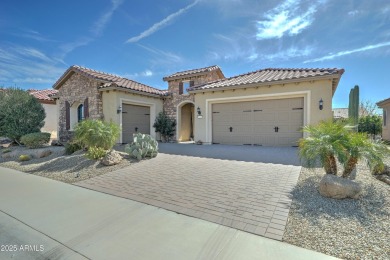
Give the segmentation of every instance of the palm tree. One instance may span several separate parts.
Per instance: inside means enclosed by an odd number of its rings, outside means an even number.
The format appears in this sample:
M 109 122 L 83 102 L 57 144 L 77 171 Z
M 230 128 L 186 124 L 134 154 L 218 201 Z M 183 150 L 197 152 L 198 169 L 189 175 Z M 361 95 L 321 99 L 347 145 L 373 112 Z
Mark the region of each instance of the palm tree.
M 390 156 L 390 151 L 384 143 L 370 140 L 365 133 L 351 133 L 348 137 L 349 141 L 346 143 L 346 147 L 348 155 L 348 159 L 344 163 L 344 170 L 342 176 L 344 178 L 348 178 L 352 172 L 356 167 L 356 165 L 360 159 L 365 159 L 371 169 L 383 165 L 383 160 L 386 156 Z
M 346 145 L 348 141 L 348 135 L 349 133 L 348 128 L 344 122 L 324 121 L 315 126 L 310 125 L 303 128 L 303 131 L 309 134 L 309 137 L 300 140 L 299 145 L 300 150 L 299 153 L 301 159 L 305 160 L 307 167 L 314 168 L 319 161 L 321 167 L 324 167 L 326 173 L 329 174 L 337 175 L 337 158 L 342 164 L 347 160 Z

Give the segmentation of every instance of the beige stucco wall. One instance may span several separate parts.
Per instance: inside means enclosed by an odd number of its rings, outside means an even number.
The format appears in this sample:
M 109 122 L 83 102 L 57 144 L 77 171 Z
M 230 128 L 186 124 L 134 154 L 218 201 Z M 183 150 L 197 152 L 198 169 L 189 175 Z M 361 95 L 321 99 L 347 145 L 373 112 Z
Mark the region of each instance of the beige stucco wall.
M 382 107 L 385 112 L 386 110 L 386 122 L 383 122 L 382 133 L 382 138 L 386 140 L 390 141 L 390 118 L 389 120 L 390 114 L 390 103 L 388 104 L 387 104 Z
M 56 104 L 42 104 L 43 108 L 45 109 L 46 117 L 44 121 L 46 122 L 41 130 L 42 132 L 46 132 L 51 133 L 51 137 L 52 139 L 56 139 L 57 138 L 58 118 L 58 109 Z
M 163 100 L 158 97 L 154 97 L 146 96 L 115 90 L 109 90 L 107 91 L 102 91 L 102 99 L 104 120 L 114 122 L 118 124 L 122 129 L 122 113 L 117 114 L 117 109 L 124 104 L 131 104 L 145 106 L 150 106 L 150 135 L 157 139 L 160 139 L 160 136 L 154 130 L 153 126 L 155 119 L 159 112 L 163 111 Z M 118 141 L 118 142 L 122 144 L 122 132 Z
M 211 120 L 212 114 L 212 104 L 217 103 L 226 102 L 245 101 L 265 99 L 275 99 L 297 97 L 304 97 L 304 107 L 305 111 L 304 116 L 304 125 L 315 124 L 323 120 L 331 119 L 333 115 L 332 112 L 332 81 L 325 79 L 323 80 L 284 84 L 263 86 L 261 85 L 239 89 L 231 90 L 197 93 L 195 96 L 195 108 L 200 107 L 203 118 L 196 117 L 195 122 L 195 129 L 194 134 L 195 141 L 201 140 L 205 143 L 211 143 L 212 129 L 212 124 Z M 319 100 L 322 99 L 324 103 L 323 110 L 319 110 Z

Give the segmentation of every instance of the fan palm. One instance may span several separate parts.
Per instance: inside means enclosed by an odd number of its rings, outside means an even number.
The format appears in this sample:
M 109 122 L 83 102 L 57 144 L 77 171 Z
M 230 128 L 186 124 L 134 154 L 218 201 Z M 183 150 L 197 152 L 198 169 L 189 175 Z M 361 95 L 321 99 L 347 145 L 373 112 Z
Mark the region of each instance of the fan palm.
M 344 169 L 342 177 L 346 178 L 349 177 L 352 172 L 356 167 L 357 164 L 360 159 L 365 159 L 372 170 L 373 169 L 378 166 L 383 165 L 383 160 L 386 156 L 390 156 L 390 151 L 384 143 L 370 140 L 365 133 L 351 133 L 348 137 L 349 141 L 346 143 L 346 147 L 348 155 L 348 159 L 344 163 Z
M 319 162 L 321 167 L 324 167 L 326 173 L 336 175 L 337 173 L 337 159 L 343 164 L 348 158 L 346 151 L 346 144 L 348 141 L 348 135 L 349 133 L 348 128 L 343 122 L 324 121 L 315 126 L 309 125 L 304 127 L 303 131 L 309 134 L 309 137 L 300 140 L 299 145 L 300 150 L 299 152 L 300 158 L 306 162 L 307 167 L 312 168 L 316 167 L 317 163 Z

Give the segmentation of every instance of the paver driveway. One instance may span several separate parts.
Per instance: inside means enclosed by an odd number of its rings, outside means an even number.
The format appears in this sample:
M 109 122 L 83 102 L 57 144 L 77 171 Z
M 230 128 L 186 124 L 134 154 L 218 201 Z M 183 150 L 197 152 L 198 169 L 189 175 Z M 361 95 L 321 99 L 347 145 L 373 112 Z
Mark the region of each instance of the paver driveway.
M 286 163 L 286 156 L 292 157 L 291 161 L 296 161 L 296 148 L 274 148 L 266 151 L 274 153 L 269 158 L 281 158 L 283 164 L 252 162 L 219 159 L 203 157 L 198 157 L 198 149 L 205 149 L 194 145 L 165 144 L 160 147 L 161 152 L 156 158 L 135 163 L 129 167 L 87 180 L 76 183 L 76 185 L 130 199 L 209 221 L 278 240 L 282 239 L 291 202 L 290 193 L 297 181 L 301 167 Z M 241 151 L 240 157 L 245 151 L 242 147 L 228 146 L 209 146 L 209 149 L 221 149 L 233 153 Z M 250 153 L 258 152 L 259 156 L 267 148 L 259 147 L 247 147 Z M 170 154 L 181 149 L 185 155 Z M 212 157 L 221 157 L 221 153 L 218 154 Z

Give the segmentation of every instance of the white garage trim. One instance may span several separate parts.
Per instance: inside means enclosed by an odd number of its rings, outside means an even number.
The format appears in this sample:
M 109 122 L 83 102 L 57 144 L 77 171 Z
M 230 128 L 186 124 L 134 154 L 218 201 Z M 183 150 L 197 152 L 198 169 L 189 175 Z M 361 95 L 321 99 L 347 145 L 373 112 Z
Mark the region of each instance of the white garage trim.
M 218 103 L 222 103 L 239 102 L 248 101 L 276 99 L 285 99 L 299 97 L 303 97 L 304 101 L 304 127 L 310 123 L 310 109 L 311 91 L 300 91 L 298 92 L 291 92 L 283 94 L 277 93 L 273 94 L 257 95 L 243 96 L 223 98 L 206 99 L 206 143 L 211 145 L 212 141 L 212 104 Z M 306 133 L 304 133 L 304 137 L 306 137 Z
M 122 107 L 123 104 L 135 105 L 144 106 L 148 106 L 150 109 L 150 135 L 155 138 L 156 138 L 156 134 L 154 130 L 153 132 L 153 127 L 154 121 L 156 117 L 156 111 L 155 104 L 153 103 L 140 101 L 138 100 L 134 100 L 130 99 L 120 98 L 120 106 Z M 122 136 L 122 114 L 121 112 L 119 116 L 120 118 L 120 143 L 124 142 L 123 141 Z
M 182 106 L 183 106 L 190 103 L 191 104 L 193 104 L 195 108 L 195 103 L 193 101 L 185 100 L 181 102 L 176 106 L 176 139 L 178 140 L 180 132 L 181 122 L 181 110 Z

